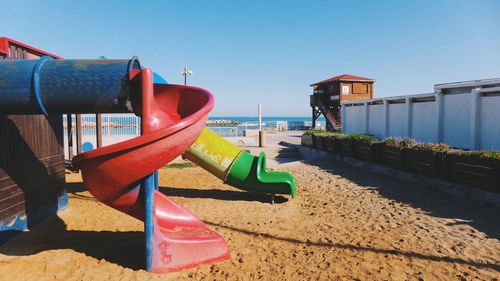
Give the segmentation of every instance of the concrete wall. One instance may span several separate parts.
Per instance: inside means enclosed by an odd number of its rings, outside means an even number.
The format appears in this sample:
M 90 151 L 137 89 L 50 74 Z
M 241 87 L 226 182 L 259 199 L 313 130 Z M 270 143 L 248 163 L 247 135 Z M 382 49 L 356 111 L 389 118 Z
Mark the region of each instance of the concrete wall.
M 450 146 L 467 149 L 477 149 L 500 150 L 500 79 L 488 79 L 455 83 L 435 85 L 435 93 L 394 97 L 357 101 L 342 102 L 342 131 L 347 134 L 354 133 L 364 133 L 373 135 L 381 139 L 392 137 L 410 137 L 419 141 L 436 143 L 440 142 L 449 144 Z

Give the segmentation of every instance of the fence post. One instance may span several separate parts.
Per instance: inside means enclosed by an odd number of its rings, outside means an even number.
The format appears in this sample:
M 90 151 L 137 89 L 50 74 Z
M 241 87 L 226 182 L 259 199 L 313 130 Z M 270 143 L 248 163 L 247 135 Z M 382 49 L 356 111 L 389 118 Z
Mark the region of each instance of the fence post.
M 97 148 L 103 147 L 102 146 L 102 118 L 101 114 L 96 114 L 96 136 Z
M 364 133 L 367 134 L 369 133 L 369 106 L 368 102 L 365 102 L 364 105 L 364 122 L 365 120 L 364 125 Z
M 67 119 L 67 131 L 68 149 L 68 159 L 71 160 L 72 160 L 73 156 L 73 146 L 72 127 L 72 114 L 68 114 L 66 115 Z
M 389 134 L 389 101 L 386 99 L 383 100 L 384 106 L 384 137 L 386 138 L 390 137 Z
M 139 132 L 140 128 L 139 123 L 139 119 L 136 115 L 135 118 L 135 126 L 134 130 L 136 135 L 140 135 L 140 130 Z
M 76 114 L 76 136 L 77 150 L 77 154 L 83 153 L 82 152 L 82 129 L 81 118 L 81 114 Z
M 480 148 L 480 122 L 480 98 L 481 96 L 479 88 L 471 89 L 470 115 L 471 113 L 470 120 L 470 138 L 471 148 L 475 150 Z
M 413 105 L 412 100 L 410 97 L 406 97 L 405 99 L 407 112 L 407 122 L 406 127 L 407 125 L 407 130 L 406 134 L 408 138 L 411 138 L 412 136 L 412 128 L 413 110 Z
M 105 121 L 106 119 L 107 130 L 108 136 L 111 136 L 111 128 L 110 117 L 109 115 L 104 117 L 106 117 Z M 119 130 L 118 128 L 117 130 Z M 119 123 L 120 125 L 120 122 Z

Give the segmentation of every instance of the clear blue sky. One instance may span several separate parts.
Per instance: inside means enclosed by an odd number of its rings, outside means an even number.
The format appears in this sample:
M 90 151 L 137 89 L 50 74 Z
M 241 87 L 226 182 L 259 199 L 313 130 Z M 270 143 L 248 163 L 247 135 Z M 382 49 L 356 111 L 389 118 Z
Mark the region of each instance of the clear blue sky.
M 0 36 L 7 36 L 55 53 L 67 58 L 96 58 L 103 55 L 109 58 L 127 58 L 137 54 L 142 62 L 162 75 L 171 83 L 182 83 L 181 69 L 187 64 L 194 72 L 188 83 L 206 88 L 215 94 L 217 104 L 211 116 L 254 116 L 256 104 L 262 103 L 266 116 L 308 116 L 310 112 L 309 102 L 310 84 L 335 75 L 346 73 L 376 78 L 375 97 L 432 92 L 434 83 L 500 77 L 500 1 L 309 1 L 42 1 L 0 0 L 0 6 L 9 10 L 1 12 Z

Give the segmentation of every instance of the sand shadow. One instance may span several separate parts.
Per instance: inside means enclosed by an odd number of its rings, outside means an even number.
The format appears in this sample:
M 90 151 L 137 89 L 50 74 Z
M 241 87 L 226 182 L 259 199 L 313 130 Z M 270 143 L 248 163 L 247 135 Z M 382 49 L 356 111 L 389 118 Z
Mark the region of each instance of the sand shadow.
M 500 271 L 500 264 L 478 262 L 459 258 L 455 258 L 443 256 L 434 256 L 415 252 L 391 249 L 386 249 L 371 247 L 354 245 L 350 244 L 336 243 L 332 242 L 328 243 L 309 241 L 310 240 L 304 241 L 292 238 L 276 236 L 266 233 L 258 232 L 212 222 L 208 221 L 204 221 L 205 223 L 214 227 L 219 227 L 249 235 L 262 237 L 286 242 L 296 244 L 302 244 L 308 247 L 324 247 L 340 249 L 347 249 L 353 251 L 366 252 L 370 252 L 382 255 L 389 255 L 402 256 L 419 259 L 438 262 L 453 263 L 461 264 L 479 268 L 486 268 L 498 271 Z M 383 260 L 385 257 L 381 257 Z
M 145 255 L 144 232 L 140 231 L 115 232 L 111 231 L 89 231 L 67 230 L 64 222 L 58 217 L 51 217 L 38 224 L 28 232 L 18 235 L 0 248 L 0 253 L 13 256 L 30 256 L 44 251 L 62 249 L 71 249 L 99 260 L 103 259 L 111 263 L 136 270 L 144 269 Z
M 180 197 L 185 198 L 207 198 L 219 200 L 234 201 L 257 201 L 263 203 L 271 203 L 271 196 L 268 194 L 254 192 L 238 191 L 227 190 L 217 189 L 206 189 L 184 188 L 168 187 L 160 186 L 159 189 L 161 192 L 168 196 Z M 288 202 L 287 198 L 279 195 L 275 195 L 274 203 L 279 204 L 283 203 Z
M 331 174 L 345 178 L 360 186 L 367 187 L 375 190 L 382 196 L 411 206 L 423 210 L 427 214 L 435 217 L 456 219 L 458 222 L 449 224 L 465 224 L 469 225 L 493 238 L 500 239 L 500 207 L 489 204 L 474 198 L 451 195 L 435 188 L 402 181 L 383 175 L 375 173 L 365 169 L 353 167 L 341 161 L 329 161 L 308 162 L 308 164 L 317 166 Z

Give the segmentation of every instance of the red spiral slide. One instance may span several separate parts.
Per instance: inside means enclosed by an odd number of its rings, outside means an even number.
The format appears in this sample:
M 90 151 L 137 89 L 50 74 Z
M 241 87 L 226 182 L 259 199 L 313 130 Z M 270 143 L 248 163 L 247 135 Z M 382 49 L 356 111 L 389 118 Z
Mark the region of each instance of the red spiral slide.
M 145 221 L 146 228 L 148 227 L 148 217 L 152 220 L 149 238 L 146 230 L 146 269 L 158 273 L 175 271 L 203 264 L 229 259 L 230 255 L 226 243 L 222 237 L 207 227 L 201 220 L 157 190 L 152 191 L 152 213 L 148 214 L 148 199 L 145 200 L 144 181 L 152 178 L 151 174 L 186 151 L 195 141 L 205 126 L 208 115 L 214 105 L 213 96 L 207 91 L 200 88 L 175 85 L 153 84 L 153 72 L 149 69 L 131 70 L 130 77 L 136 91 L 140 91 L 142 100 L 135 102 L 141 108 L 134 108 L 134 112 L 142 117 L 142 135 L 133 139 L 80 154 L 73 161 L 81 170 L 85 184 L 90 192 L 100 201 L 118 210 Z

